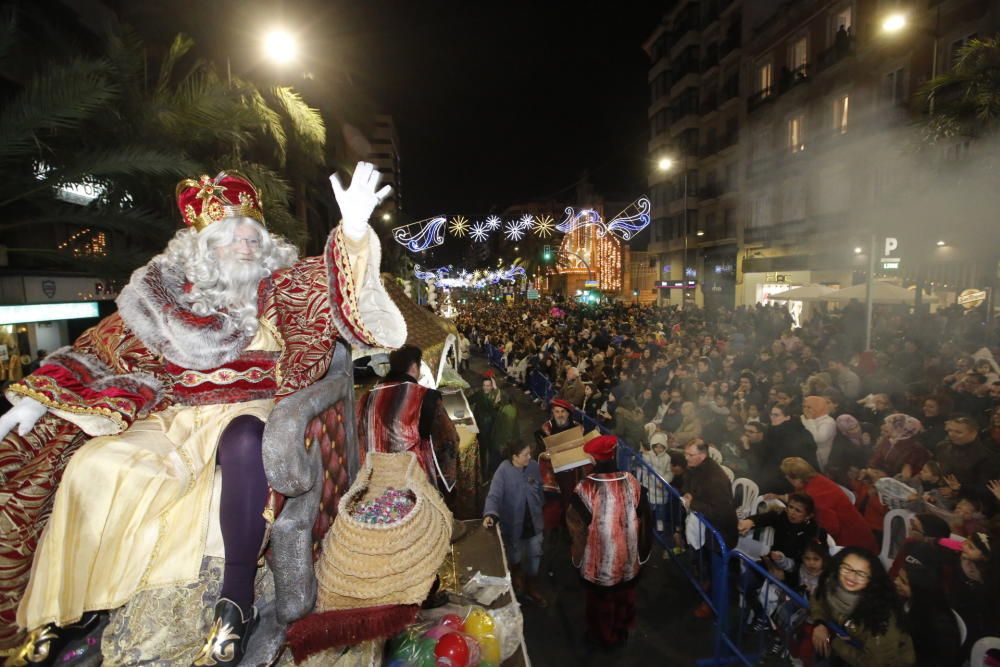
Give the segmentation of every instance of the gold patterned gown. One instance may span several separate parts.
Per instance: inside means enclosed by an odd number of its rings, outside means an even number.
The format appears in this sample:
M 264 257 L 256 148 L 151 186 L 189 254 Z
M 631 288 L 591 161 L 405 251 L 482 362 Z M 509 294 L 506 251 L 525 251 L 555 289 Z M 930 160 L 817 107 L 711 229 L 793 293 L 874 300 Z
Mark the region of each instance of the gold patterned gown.
M 52 622 L 62 625 L 79 619 L 85 611 L 118 608 L 141 590 L 196 581 L 206 545 L 211 515 L 209 511 L 216 474 L 215 457 L 219 439 L 225 426 L 239 415 L 253 415 L 265 421 L 274 403 L 270 398 L 238 403 L 197 406 L 174 406 L 137 421 L 122 434 L 93 438 L 72 456 L 57 492 L 51 517 L 36 554 L 28 587 L 16 614 L 19 627 L 32 628 Z M 269 327 L 261 326 L 247 351 L 278 352 L 282 346 Z

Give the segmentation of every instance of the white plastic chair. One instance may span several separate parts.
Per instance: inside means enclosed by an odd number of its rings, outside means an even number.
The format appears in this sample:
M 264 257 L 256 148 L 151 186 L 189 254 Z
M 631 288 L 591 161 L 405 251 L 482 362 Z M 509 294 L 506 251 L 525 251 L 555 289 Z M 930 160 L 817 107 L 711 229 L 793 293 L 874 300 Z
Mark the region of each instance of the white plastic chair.
M 994 637 L 982 637 L 973 644 L 969 663 L 970 667 L 984 667 L 985 663 L 986 652 L 991 649 L 1000 649 L 1000 638 Z
M 912 511 L 903 509 L 896 509 L 888 511 L 884 518 L 882 545 L 879 557 L 886 569 L 890 568 L 900 546 L 905 540 L 908 533 L 910 519 L 916 514 Z
M 723 465 L 724 466 L 720 466 L 726 474 L 731 482 L 735 480 L 735 474 L 732 469 L 728 467 Z
M 757 506 L 757 501 L 759 494 L 759 486 L 753 481 L 746 478 L 740 478 L 733 480 L 732 486 L 734 498 L 737 504 L 737 515 L 739 519 L 745 519 L 752 514 Z
M 845 547 L 837 545 L 834 539 L 831 535 L 827 534 L 827 540 L 828 552 L 831 557 L 835 555 Z
M 771 511 L 776 511 L 785 509 L 785 504 L 778 499 L 766 500 L 759 498 L 757 504 L 755 514 L 765 513 Z
M 856 504 L 856 495 L 853 491 L 842 485 L 837 485 L 845 494 L 849 499 L 852 505 Z
M 964 646 L 967 638 L 967 627 L 964 620 L 958 612 L 953 609 L 952 608 L 952 612 L 956 620 L 959 632 L 960 638 L 960 646 Z

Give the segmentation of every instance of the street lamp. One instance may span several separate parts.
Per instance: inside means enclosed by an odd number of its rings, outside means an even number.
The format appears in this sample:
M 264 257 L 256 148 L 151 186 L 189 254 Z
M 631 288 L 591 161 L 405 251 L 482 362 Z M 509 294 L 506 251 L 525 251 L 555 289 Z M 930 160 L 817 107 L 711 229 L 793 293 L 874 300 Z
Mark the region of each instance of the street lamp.
M 900 12 L 894 12 L 884 17 L 881 26 L 882 32 L 889 35 L 898 34 L 909 28 L 910 23 L 907 14 Z M 919 29 L 932 37 L 932 60 L 931 81 L 935 79 L 937 75 L 938 49 L 938 42 L 940 30 L 940 21 L 941 13 L 940 6 L 937 7 L 934 27 L 920 26 Z M 932 93 L 929 97 L 929 113 L 933 115 L 934 111 L 934 97 Z
M 298 43 L 294 36 L 286 30 L 280 29 L 274 29 L 264 35 L 263 48 L 265 56 L 270 60 L 280 65 L 284 65 L 293 61 L 298 57 Z
M 682 266 L 682 279 L 687 280 L 689 235 L 688 222 L 688 194 L 689 190 L 688 179 L 688 171 L 685 164 L 683 167 L 683 223 L 682 221 L 683 230 L 684 248 Z M 674 159 L 668 156 L 660 157 L 657 165 L 660 171 L 665 173 L 671 171 L 675 163 Z M 682 304 L 686 300 L 687 291 L 685 290 L 682 296 Z M 704 232 L 699 232 L 697 236 L 702 236 Z

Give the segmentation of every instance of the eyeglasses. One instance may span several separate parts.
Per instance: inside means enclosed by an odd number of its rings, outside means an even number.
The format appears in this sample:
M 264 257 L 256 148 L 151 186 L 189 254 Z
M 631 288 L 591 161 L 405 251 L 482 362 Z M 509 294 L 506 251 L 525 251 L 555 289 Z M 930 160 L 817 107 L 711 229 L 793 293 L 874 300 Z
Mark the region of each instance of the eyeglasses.
M 871 578 L 871 573 L 866 572 L 855 569 L 845 564 L 841 564 L 839 570 L 841 574 L 852 577 L 859 582 L 868 582 Z

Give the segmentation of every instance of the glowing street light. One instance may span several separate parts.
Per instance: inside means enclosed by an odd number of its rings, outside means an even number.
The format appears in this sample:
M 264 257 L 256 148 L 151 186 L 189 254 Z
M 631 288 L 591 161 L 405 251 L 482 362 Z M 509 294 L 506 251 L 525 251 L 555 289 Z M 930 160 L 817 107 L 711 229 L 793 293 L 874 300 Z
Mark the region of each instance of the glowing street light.
M 391 220 L 391 216 L 390 213 L 384 213 L 382 216 L 382 220 L 387 222 Z
M 939 240 L 935 243 L 938 247 L 942 247 L 946 245 L 946 242 L 943 240 Z
M 907 18 L 905 14 L 898 12 L 889 15 L 882 21 L 882 30 L 887 33 L 898 33 L 907 27 Z
M 270 60 L 280 65 L 287 64 L 295 60 L 298 56 L 298 44 L 294 36 L 286 30 L 280 29 L 274 29 L 265 35 L 263 43 L 264 54 Z
M 696 236 L 700 237 L 704 236 L 705 233 L 704 230 L 699 230 L 696 232 Z
M 859 247 L 855 247 L 854 249 L 854 253 L 859 255 L 863 252 L 863 248 Z
M 667 172 L 672 168 L 674 163 L 673 159 L 668 157 L 664 157 L 658 160 L 657 166 L 659 170 L 663 172 Z

